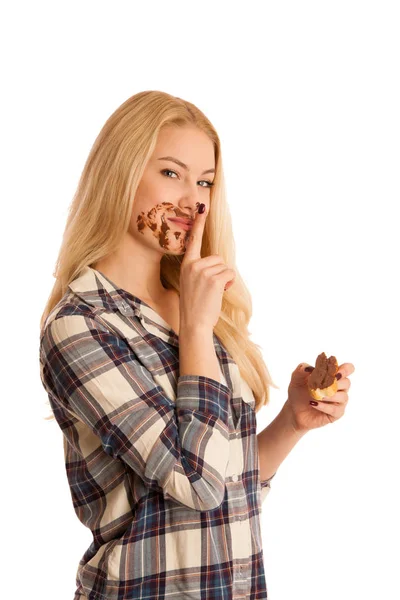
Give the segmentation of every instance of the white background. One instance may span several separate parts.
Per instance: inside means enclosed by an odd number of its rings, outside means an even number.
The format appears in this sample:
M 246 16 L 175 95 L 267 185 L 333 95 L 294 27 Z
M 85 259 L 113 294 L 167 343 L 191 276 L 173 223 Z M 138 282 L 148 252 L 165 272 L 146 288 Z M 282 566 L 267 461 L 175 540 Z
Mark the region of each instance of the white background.
M 237 265 L 253 296 L 252 337 L 260 346 L 278 390 L 272 390 L 271 403 L 258 414 L 260 432 L 277 415 L 286 399 L 291 373 L 301 361 L 313 364 L 320 351 L 355 365 L 347 410 L 340 421 L 307 434 L 282 463 L 263 506 L 262 523 L 266 577 L 271 600 L 393 600 L 399 598 L 399 389 L 398 384 L 399 276 L 400 42 L 399 3 L 386 1 L 171 2 L 14 2 L 1 11 L 2 80 L 1 113 L 2 181 L 2 394 L 3 416 L 2 496 L 3 598 L 73 599 L 77 564 L 92 539 L 74 513 L 64 468 L 61 433 L 56 423 L 42 420 L 48 413 L 38 367 L 39 319 L 54 281 L 52 276 L 70 202 L 89 150 L 105 121 L 122 102 L 139 91 L 157 89 L 187 99 L 204 111 L 219 132 L 237 249 Z

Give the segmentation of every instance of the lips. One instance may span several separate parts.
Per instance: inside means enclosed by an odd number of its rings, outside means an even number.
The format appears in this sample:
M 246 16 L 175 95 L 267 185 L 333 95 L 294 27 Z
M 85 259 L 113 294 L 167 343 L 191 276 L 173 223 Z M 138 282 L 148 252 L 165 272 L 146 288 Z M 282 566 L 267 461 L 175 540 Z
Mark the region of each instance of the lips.
M 175 223 L 181 227 L 186 231 L 191 229 L 193 225 L 193 224 L 192 220 L 188 219 L 180 218 L 170 218 L 168 220 L 174 223 Z

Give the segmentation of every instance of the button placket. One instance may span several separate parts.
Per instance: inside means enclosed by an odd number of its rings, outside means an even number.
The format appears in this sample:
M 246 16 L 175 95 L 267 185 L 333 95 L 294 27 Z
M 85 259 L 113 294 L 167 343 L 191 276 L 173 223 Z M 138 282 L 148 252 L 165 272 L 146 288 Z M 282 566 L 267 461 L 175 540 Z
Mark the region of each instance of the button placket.
M 124 300 L 120 300 L 116 301 L 116 304 L 119 310 L 123 315 L 128 316 L 132 316 L 136 313 L 136 309 L 135 309 L 128 303 Z
M 234 581 L 235 591 L 238 596 L 235 595 L 234 597 L 241 597 L 241 593 L 246 596 L 248 584 L 248 566 L 241 564 L 237 564 L 234 569 Z
M 249 591 L 248 587 L 249 583 L 250 571 L 249 558 L 251 554 L 251 533 L 249 528 L 250 526 L 244 513 L 235 518 L 236 525 L 234 529 L 237 542 L 237 548 L 240 548 L 240 552 L 241 558 L 236 563 L 233 570 L 234 589 L 235 591 L 234 598 L 246 598 Z M 242 506 L 242 511 L 244 511 L 244 506 Z

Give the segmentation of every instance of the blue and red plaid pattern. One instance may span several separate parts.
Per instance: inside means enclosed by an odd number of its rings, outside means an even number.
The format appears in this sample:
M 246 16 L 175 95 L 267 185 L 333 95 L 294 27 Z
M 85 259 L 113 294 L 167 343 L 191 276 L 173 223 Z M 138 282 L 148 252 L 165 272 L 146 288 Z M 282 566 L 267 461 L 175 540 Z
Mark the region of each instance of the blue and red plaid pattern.
M 199 375 L 179 375 L 179 337 L 148 304 L 117 286 L 100 271 L 86 266 L 50 314 L 40 339 L 40 375 L 57 422 L 62 431 L 66 470 L 74 509 L 80 521 L 92 531 L 93 541 L 82 557 L 77 570 L 74 600 L 180 600 L 184 598 L 207 600 L 258 600 L 267 598 L 260 524 L 261 505 L 269 491 L 271 478 L 260 482 L 254 394 L 241 376 L 238 367 L 214 333 L 214 345 L 221 369 L 221 381 Z

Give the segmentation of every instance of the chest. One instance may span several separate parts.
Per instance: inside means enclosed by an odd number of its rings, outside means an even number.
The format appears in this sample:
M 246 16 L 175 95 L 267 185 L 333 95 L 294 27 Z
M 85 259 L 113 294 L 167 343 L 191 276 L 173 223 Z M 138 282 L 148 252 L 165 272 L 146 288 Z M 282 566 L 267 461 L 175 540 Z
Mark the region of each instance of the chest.
M 179 377 L 179 347 L 170 345 L 170 341 L 167 332 L 160 333 L 158 326 L 151 321 L 155 319 L 155 315 L 149 312 L 150 320 L 128 319 L 120 317 L 115 313 L 105 313 L 100 316 L 102 322 L 123 338 L 132 349 L 136 358 L 151 375 L 155 383 L 163 389 L 167 398 L 174 402 L 176 398 L 177 390 L 176 383 Z M 227 386 L 232 392 L 229 411 L 231 415 L 232 421 L 230 429 L 237 435 L 240 428 L 250 431 L 255 424 L 255 398 L 247 382 L 242 378 L 237 364 L 231 357 L 222 343 L 214 334 L 214 346 L 219 362 L 221 371 L 220 382 Z M 179 297 L 178 302 L 174 304 L 152 307 L 165 322 L 165 327 L 171 327 L 179 336 Z M 175 377 L 170 373 L 176 370 Z M 146 333 L 152 334 L 148 337 Z M 250 423 L 245 420 L 250 419 Z

